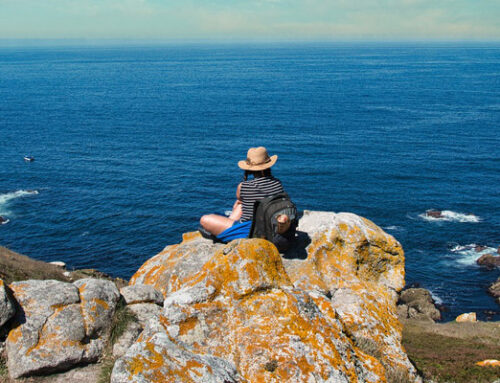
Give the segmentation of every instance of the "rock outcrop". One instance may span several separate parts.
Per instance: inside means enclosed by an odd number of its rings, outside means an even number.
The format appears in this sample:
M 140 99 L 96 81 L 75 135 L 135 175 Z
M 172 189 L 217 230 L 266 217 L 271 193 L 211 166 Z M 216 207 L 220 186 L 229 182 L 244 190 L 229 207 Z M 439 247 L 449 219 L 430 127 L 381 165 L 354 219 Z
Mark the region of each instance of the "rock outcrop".
M 164 294 L 164 306 L 158 314 L 142 322 L 144 330 L 137 340 L 116 363 L 112 375 L 112 382 L 204 381 L 223 382 L 375 382 L 394 381 L 395 375 L 409 382 L 421 381 L 401 346 L 401 327 L 396 310 L 397 292 L 404 287 L 404 257 L 402 248 L 394 238 L 366 219 L 348 213 L 305 212 L 298 227 L 298 245 L 282 259 L 274 246 L 265 240 L 254 239 L 236 240 L 227 245 L 214 244 L 195 233 L 184 235 L 182 244 L 169 246 L 142 266 L 130 281 L 130 285 L 149 285 Z
M 497 267 L 500 267 L 500 256 L 496 256 L 493 254 L 485 254 L 476 260 L 476 261 L 478 265 L 483 266 L 489 269 L 493 269 Z
M 491 295 L 496 298 L 497 303 L 500 304 L 500 277 L 499 277 L 496 282 L 493 283 L 489 288 L 489 290 L 488 290 Z
M 7 363 L 10 377 L 17 378 L 30 375 L 64 370 L 82 363 L 95 362 L 101 355 L 106 343 L 105 331 L 109 328 L 109 324 L 119 297 L 119 292 L 112 282 L 104 280 L 85 279 L 78 281 L 74 284 L 52 280 L 33 280 L 12 283 L 10 287 L 19 306 L 16 314 L 14 328 L 10 331 L 6 341 Z
M 249 382 L 422 382 L 401 344 L 402 326 L 398 320 L 396 303 L 399 299 L 409 313 L 435 318 L 438 314 L 429 305 L 432 299 L 414 289 L 399 294 L 404 286 L 404 255 L 400 244 L 372 222 L 351 213 L 306 212 L 300 220 L 296 245 L 282 256 L 271 243 L 262 239 L 241 239 L 225 245 L 213 243 L 196 233 L 184 234 L 182 243 L 169 246 L 142 266 L 131 279 L 129 286 L 123 287 L 120 280 L 109 280 L 92 271 L 89 279 L 84 271 L 69 273 L 52 265 L 44 266 L 51 279 L 16 281 L 15 266 L 23 263 L 23 256 L 13 255 L 1 247 L 8 269 L 9 285 L 0 282 L 0 329 L 7 335 L 5 352 L 10 378 L 17 378 L 61 372 L 54 381 L 95 381 L 100 371 L 91 363 L 116 357 L 110 382 Z M 38 261 L 31 261 L 26 275 L 38 276 Z M 122 327 L 110 336 L 118 321 Z
M 429 291 L 421 288 L 410 288 L 401 292 L 398 304 L 398 314 L 400 318 L 407 319 L 414 319 L 432 321 L 441 320 L 441 313 L 436 307 L 433 299 Z

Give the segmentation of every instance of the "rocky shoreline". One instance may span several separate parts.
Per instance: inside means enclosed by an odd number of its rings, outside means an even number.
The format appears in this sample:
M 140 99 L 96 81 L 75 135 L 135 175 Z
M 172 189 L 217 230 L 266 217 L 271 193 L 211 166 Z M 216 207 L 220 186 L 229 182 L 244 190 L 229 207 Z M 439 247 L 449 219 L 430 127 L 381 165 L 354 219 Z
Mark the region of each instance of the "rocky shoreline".
M 285 382 L 421 382 L 430 377 L 406 354 L 402 328 L 420 328 L 411 323 L 427 323 L 426 332 L 441 315 L 425 289 L 404 289 L 404 252 L 397 240 L 367 219 L 349 213 L 305 212 L 299 226 L 297 245 L 282 257 L 268 241 L 257 239 L 236 240 L 226 245 L 213 243 L 196 233 L 184 234 L 182 243 L 168 246 L 141 266 L 128 283 L 91 271 L 68 272 L 59 267 L 28 259 L 0 247 L 0 257 L 5 264 L 0 273 L 0 326 L 4 335 L 4 381 L 63 382 Z M 421 346 L 410 342 L 415 349 Z

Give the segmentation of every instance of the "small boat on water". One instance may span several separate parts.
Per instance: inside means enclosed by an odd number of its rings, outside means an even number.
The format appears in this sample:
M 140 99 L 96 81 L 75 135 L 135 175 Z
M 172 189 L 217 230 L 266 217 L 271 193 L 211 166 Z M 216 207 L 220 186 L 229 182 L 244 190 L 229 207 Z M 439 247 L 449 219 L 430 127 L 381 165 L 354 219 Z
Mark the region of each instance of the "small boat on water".
M 28 155 L 24 156 L 24 160 L 27 162 L 32 162 L 36 159 L 32 156 L 26 156 Z

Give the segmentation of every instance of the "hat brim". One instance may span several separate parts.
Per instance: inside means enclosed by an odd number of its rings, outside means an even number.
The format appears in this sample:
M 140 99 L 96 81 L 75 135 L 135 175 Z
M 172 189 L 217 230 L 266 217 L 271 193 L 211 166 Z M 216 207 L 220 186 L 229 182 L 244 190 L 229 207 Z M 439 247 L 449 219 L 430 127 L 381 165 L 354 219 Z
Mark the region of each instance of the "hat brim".
M 270 156 L 270 161 L 263 164 L 257 165 L 251 165 L 246 162 L 246 160 L 239 161 L 238 164 L 239 168 L 240 168 L 244 170 L 259 171 L 267 169 L 273 166 L 276 162 L 278 158 L 277 154 L 272 156 Z

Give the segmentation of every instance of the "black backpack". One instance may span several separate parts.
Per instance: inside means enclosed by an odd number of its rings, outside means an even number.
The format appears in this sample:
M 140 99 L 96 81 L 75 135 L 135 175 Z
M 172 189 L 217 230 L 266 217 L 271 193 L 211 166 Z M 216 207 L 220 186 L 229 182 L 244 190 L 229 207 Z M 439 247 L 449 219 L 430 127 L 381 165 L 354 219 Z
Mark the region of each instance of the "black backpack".
M 296 205 L 294 204 L 286 193 L 282 193 L 272 196 L 256 201 L 254 205 L 252 224 L 249 236 L 249 238 L 264 238 L 272 242 L 277 248 L 280 253 L 285 252 L 290 246 L 295 236 L 296 230 L 298 223 L 298 218 Z M 284 233 L 280 234 L 276 231 L 278 226 L 277 217 L 282 214 L 286 214 L 289 218 L 291 223 L 289 229 Z

